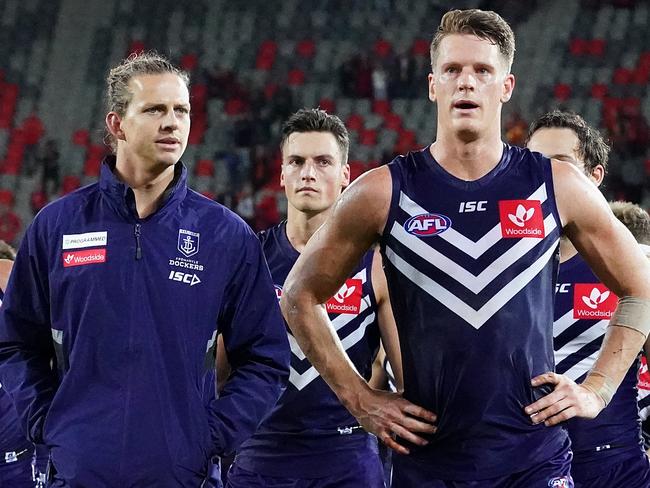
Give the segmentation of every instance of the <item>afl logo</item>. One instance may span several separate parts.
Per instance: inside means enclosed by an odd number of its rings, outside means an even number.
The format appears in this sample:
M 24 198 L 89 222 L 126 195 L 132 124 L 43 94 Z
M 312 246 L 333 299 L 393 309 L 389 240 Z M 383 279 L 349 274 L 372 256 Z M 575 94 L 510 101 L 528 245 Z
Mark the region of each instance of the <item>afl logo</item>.
M 282 287 L 276 284 L 274 284 L 275 291 L 277 300 L 280 301 L 280 300 L 282 296 Z
M 452 224 L 451 219 L 446 216 L 439 214 L 421 214 L 412 217 L 405 222 L 404 229 L 410 234 L 423 237 L 435 236 L 449 229 Z

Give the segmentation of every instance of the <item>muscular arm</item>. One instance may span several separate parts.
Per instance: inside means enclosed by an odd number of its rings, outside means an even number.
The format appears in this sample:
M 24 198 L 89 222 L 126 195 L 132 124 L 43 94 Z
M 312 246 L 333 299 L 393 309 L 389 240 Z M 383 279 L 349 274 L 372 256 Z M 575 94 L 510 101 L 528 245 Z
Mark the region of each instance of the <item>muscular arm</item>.
M 390 447 L 404 453 L 409 452 L 391 438 L 393 432 L 412 442 L 423 445 L 426 441 L 412 432 L 434 432 L 434 426 L 414 419 L 410 414 L 434 421 L 434 415 L 391 393 L 373 391 L 358 373 L 344 351 L 335 331 L 332 327 L 323 304 L 338 291 L 363 255 L 378 239 L 386 222 L 390 205 L 392 183 L 388 167 L 382 167 L 367 173 L 347 189 L 336 203 L 329 218 L 311 238 L 286 280 L 281 305 L 284 316 L 302 350 L 344 405 L 359 421 L 362 426 L 375 434 Z
M 582 256 L 602 282 L 619 297 L 628 296 L 650 299 L 650 265 L 629 231 L 615 218 L 602 194 L 573 165 L 553 160 L 553 173 L 556 198 L 565 233 Z M 553 383 L 557 385 L 553 393 L 526 408 L 536 422 L 546 421 L 550 426 L 575 416 L 594 418 L 604 407 L 603 400 L 583 386 L 577 385 L 561 375 L 547 373 L 532 380 L 534 386 L 544 383 Z M 592 372 L 597 371 L 610 378 L 614 385 L 618 386 L 644 344 L 646 336 L 622 324 L 611 324 L 608 329 Z M 603 376 L 590 373 L 582 384 L 597 388 L 603 384 Z
M 400 346 L 396 323 L 392 311 L 386 278 L 384 274 L 382 260 L 380 253 L 376 250 L 373 257 L 372 274 L 372 281 L 378 309 L 378 317 L 382 343 L 385 352 L 394 374 L 396 386 L 398 391 L 403 391 L 403 377 Z

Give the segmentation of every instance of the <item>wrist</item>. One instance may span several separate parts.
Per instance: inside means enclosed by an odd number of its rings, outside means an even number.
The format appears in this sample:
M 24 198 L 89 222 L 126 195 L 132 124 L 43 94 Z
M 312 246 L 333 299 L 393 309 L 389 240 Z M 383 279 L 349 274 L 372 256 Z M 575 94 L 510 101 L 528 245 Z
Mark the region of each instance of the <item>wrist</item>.
M 359 378 L 359 380 L 347 385 L 340 391 L 339 398 L 341 402 L 355 417 L 363 412 L 364 397 L 372 391 L 370 387 L 363 379 Z
M 608 376 L 606 374 L 596 370 L 591 370 L 581 385 L 582 386 L 597 396 L 602 403 L 604 409 L 610 403 L 617 389 L 615 382 Z

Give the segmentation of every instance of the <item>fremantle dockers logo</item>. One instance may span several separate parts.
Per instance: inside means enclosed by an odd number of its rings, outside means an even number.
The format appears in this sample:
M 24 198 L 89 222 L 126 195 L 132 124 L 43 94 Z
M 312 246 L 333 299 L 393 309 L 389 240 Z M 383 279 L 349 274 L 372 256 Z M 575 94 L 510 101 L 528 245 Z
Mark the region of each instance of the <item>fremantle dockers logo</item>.
M 179 229 L 177 248 L 184 256 L 188 258 L 196 254 L 199 250 L 200 234 L 198 233 L 182 229 Z

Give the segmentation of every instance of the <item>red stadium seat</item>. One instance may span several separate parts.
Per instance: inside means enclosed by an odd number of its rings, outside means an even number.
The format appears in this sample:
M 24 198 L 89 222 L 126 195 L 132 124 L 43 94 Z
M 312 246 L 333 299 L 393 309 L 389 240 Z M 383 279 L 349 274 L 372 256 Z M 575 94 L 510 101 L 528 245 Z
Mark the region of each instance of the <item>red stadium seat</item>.
M 28 145 L 36 145 L 39 141 L 44 133 L 44 128 L 43 124 L 36 114 L 32 114 L 23 121 L 22 128 L 25 133 L 25 143 Z
M 336 111 L 336 107 L 335 103 L 332 99 L 326 98 L 324 98 L 319 101 L 318 106 L 323 110 L 331 114 L 335 112 Z
M 79 129 L 73 133 L 72 140 L 73 144 L 75 145 L 84 147 L 88 145 L 90 141 L 90 137 L 88 129 Z
M 258 52 L 256 60 L 256 69 L 261 70 L 267 71 L 271 69 L 275 61 L 277 53 L 277 43 L 271 40 L 267 40 L 262 43 Z
M 202 159 L 197 162 L 195 170 L 196 175 L 199 176 L 209 177 L 213 177 L 215 172 L 214 165 L 214 161 L 207 159 Z
M 273 98 L 278 89 L 278 84 L 276 83 L 268 83 L 264 88 L 264 94 L 266 99 L 269 100 Z
M 195 113 L 192 118 L 192 122 L 190 132 L 188 139 L 188 143 L 194 145 L 202 143 L 204 135 L 207 129 L 207 119 L 205 113 Z
M 309 59 L 313 58 L 315 54 L 316 46 L 314 41 L 310 39 L 306 39 L 299 42 L 296 47 L 296 53 L 301 57 L 305 59 Z
M 582 39 L 571 39 L 569 45 L 569 49 L 571 54 L 575 56 L 581 56 L 587 54 L 589 50 L 589 41 Z
M 242 99 L 234 98 L 227 101 L 224 107 L 224 110 L 227 115 L 237 115 L 242 113 L 246 111 L 246 104 Z
M 377 56 L 383 58 L 387 57 L 391 52 L 392 48 L 391 43 L 384 39 L 378 39 L 374 45 L 374 51 Z
M 9 207 L 12 207 L 15 201 L 14 194 L 12 190 L 8 189 L 0 189 L 0 204 L 2 204 Z
M 298 69 L 292 69 L 288 74 L 288 80 L 287 78 L 288 85 L 293 86 L 299 86 L 305 84 L 305 74 L 302 70 Z
M 391 103 L 387 100 L 374 100 L 372 104 L 372 111 L 377 114 L 384 116 L 389 113 L 391 109 Z
M 606 84 L 600 83 L 596 83 L 592 85 L 590 93 L 592 97 L 598 99 L 603 100 L 607 95 L 608 91 L 608 87 Z
M 359 114 L 354 113 L 350 115 L 347 120 L 346 123 L 348 130 L 353 130 L 357 131 L 362 130 L 364 125 L 364 121 L 363 117 Z
M 66 175 L 63 179 L 62 186 L 62 190 L 64 195 L 69 193 L 79 188 L 81 185 L 80 179 L 75 175 Z
M 605 52 L 606 43 L 604 39 L 594 39 L 588 42 L 588 52 L 593 56 L 599 57 L 603 57 Z
M 377 143 L 377 131 L 373 129 L 362 129 L 359 133 L 359 144 L 366 146 L 375 146 Z
M 206 84 L 195 84 L 191 87 L 190 91 L 192 110 L 194 112 L 199 111 L 204 112 L 208 96 L 208 89 Z
M 192 72 L 197 68 L 198 64 L 198 56 L 193 53 L 190 53 L 183 55 L 180 61 L 180 65 L 182 69 L 188 72 Z
M 557 100 L 561 101 L 565 101 L 569 99 L 571 95 L 572 91 L 571 87 L 567 84 L 561 83 L 557 83 L 554 88 L 554 96 Z
M 614 71 L 613 78 L 613 83 L 620 85 L 627 85 L 631 83 L 633 75 L 632 71 L 625 68 L 618 68 Z
M 393 113 L 389 113 L 384 116 L 384 125 L 387 129 L 395 131 L 399 131 L 402 127 L 402 121 L 401 117 L 397 114 Z
M 413 44 L 412 49 L 412 54 L 418 56 L 416 55 L 423 56 L 428 56 L 430 49 L 430 41 L 423 39 L 416 39 Z
M 34 212 L 36 212 L 43 208 L 47 203 L 47 196 L 45 192 L 41 190 L 32 192 L 30 200 L 32 208 Z
M 216 196 L 215 193 L 209 190 L 206 190 L 201 192 L 202 195 L 211 200 L 215 200 Z

